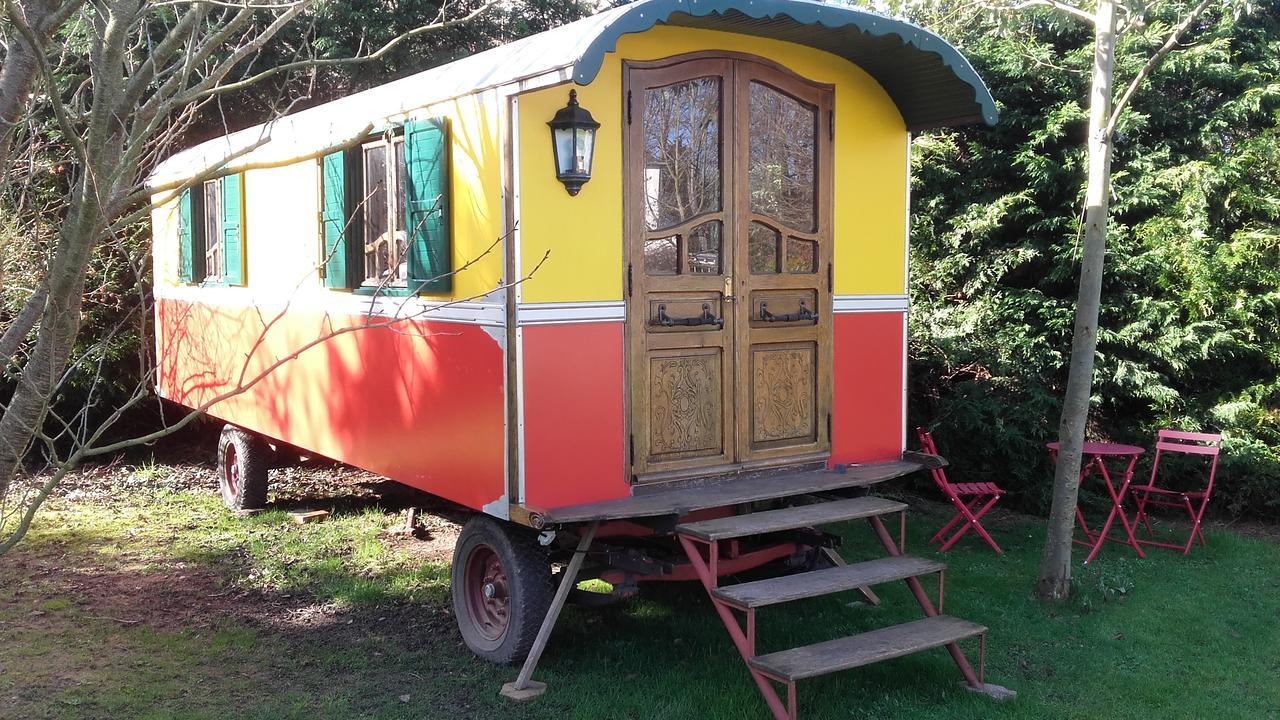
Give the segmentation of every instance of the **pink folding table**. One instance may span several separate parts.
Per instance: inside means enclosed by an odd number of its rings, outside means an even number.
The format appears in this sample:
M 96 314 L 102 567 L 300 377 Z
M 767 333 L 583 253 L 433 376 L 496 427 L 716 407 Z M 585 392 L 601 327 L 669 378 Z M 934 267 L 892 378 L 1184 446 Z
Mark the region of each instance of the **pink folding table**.
M 1107 540 L 1132 547 L 1139 557 L 1146 557 L 1133 532 L 1134 526 L 1129 522 L 1123 507 L 1123 501 L 1129 487 L 1137 459 L 1146 451 L 1141 447 L 1111 443 L 1085 442 L 1082 447 L 1083 458 L 1080 473 L 1080 484 L 1084 484 L 1085 479 L 1096 469 L 1107 489 L 1112 502 L 1112 507 L 1100 531 L 1091 531 L 1077 505 L 1076 518 L 1087 540 L 1073 539 L 1075 543 L 1092 548 L 1083 563 L 1088 565 Z M 1106 464 L 1107 459 L 1114 459 L 1122 462 L 1128 460 L 1123 469 L 1118 490 L 1115 486 Z M 1118 516 L 1125 534 L 1123 538 L 1109 536 L 1112 525 Z M 1055 463 L 1058 455 L 1059 442 L 1046 444 Z

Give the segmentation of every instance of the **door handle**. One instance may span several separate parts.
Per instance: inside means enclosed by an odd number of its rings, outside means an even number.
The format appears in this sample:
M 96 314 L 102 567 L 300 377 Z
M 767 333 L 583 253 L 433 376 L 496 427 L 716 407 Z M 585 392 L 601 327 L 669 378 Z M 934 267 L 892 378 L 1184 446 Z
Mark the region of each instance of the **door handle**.
M 727 276 L 724 281 L 723 290 L 723 300 L 731 302 L 734 301 L 735 297 L 733 291 L 733 280 L 732 276 Z
M 759 320 L 766 322 L 792 322 L 804 320 L 817 324 L 818 318 L 817 313 L 808 309 L 804 301 L 800 300 L 797 312 L 778 315 L 773 314 L 767 310 L 767 302 L 761 301 L 759 309 Z
M 659 304 L 656 321 L 650 324 L 667 327 L 678 326 L 690 326 L 715 325 L 719 328 L 723 328 L 723 317 L 717 317 L 711 312 L 710 303 L 703 303 L 701 315 L 695 317 L 673 318 L 667 314 L 665 304 Z

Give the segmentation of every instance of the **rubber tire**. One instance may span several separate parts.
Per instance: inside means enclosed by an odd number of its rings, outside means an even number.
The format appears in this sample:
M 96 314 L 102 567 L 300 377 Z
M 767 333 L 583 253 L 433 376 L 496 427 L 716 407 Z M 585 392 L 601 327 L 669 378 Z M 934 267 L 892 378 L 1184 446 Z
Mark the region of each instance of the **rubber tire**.
M 268 470 L 271 465 L 272 452 L 267 443 L 248 431 L 231 425 L 225 425 L 220 436 L 217 455 L 217 472 L 223 505 L 232 510 L 256 510 L 266 507 L 268 484 Z M 235 451 L 235 460 L 239 467 L 240 485 L 238 493 L 234 493 L 228 481 L 228 468 L 226 464 L 227 447 L 233 444 Z
M 550 606 L 554 593 L 554 585 L 549 558 L 545 550 L 536 543 L 536 536 L 485 515 L 475 515 L 466 523 L 456 542 L 451 573 L 451 592 L 454 616 L 465 643 L 478 656 L 493 663 L 506 664 L 521 661 L 526 658 Z M 494 642 L 480 635 L 472 619 L 464 588 L 467 559 L 474 548 L 481 543 L 493 549 L 508 579 L 510 602 L 508 625 L 502 636 Z

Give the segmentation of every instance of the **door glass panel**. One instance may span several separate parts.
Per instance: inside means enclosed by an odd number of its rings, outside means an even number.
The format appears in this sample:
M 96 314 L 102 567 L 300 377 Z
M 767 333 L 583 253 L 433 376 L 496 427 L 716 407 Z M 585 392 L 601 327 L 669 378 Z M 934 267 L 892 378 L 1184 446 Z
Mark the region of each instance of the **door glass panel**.
M 816 111 L 793 98 L 759 82 L 751 82 L 749 102 L 749 182 L 750 206 L 753 213 L 770 216 L 790 227 L 805 231 L 816 230 L 815 179 L 817 135 Z
M 789 237 L 787 241 L 786 265 L 788 273 L 813 273 L 817 271 L 817 242 L 793 237 Z
M 748 234 L 748 259 L 750 272 L 754 274 L 770 274 L 779 272 L 779 265 L 780 233 L 772 228 L 757 221 L 750 222 Z
M 690 232 L 688 240 L 687 272 L 691 274 L 712 274 L 717 275 L 721 273 L 721 221 L 711 221 L 697 226 Z
M 665 237 L 649 239 L 644 241 L 644 261 L 646 273 L 650 275 L 674 275 L 678 273 L 678 234 Z
M 721 206 L 720 110 L 721 96 L 720 78 L 706 76 L 645 91 L 644 112 L 644 164 L 645 226 L 650 230 L 670 227 L 703 213 L 717 211 Z

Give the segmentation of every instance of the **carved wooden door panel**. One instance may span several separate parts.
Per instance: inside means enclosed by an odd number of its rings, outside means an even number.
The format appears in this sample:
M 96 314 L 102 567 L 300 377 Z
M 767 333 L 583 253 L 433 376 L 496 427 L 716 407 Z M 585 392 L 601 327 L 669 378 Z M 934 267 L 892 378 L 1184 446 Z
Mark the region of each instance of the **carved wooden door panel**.
M 829 119 L 830 91 L 764 65 L 727 56 L 626 64 L 627 112 L 624 223 L 628 261 L 628 397 L 633 477 L 640 482 L 733 472 L 750 467 L 822 459 L 830 447 L 826 419 L 830 401 L 829 187 L 829 137 L 818 127 Z
M 828 421 L 831 395 L 831 286 L 830 130 L 832 93 L 829 88 L 810 84 L 776 68 L 744 61 L 736 67 L 735 108 L 737 131 L 734 166 L 742 169 L 735 178 L 734 201 L 737 293 L 735 325 L 738 460 L 747 465 L 794 463 L 827 458 L 830 448 Z

